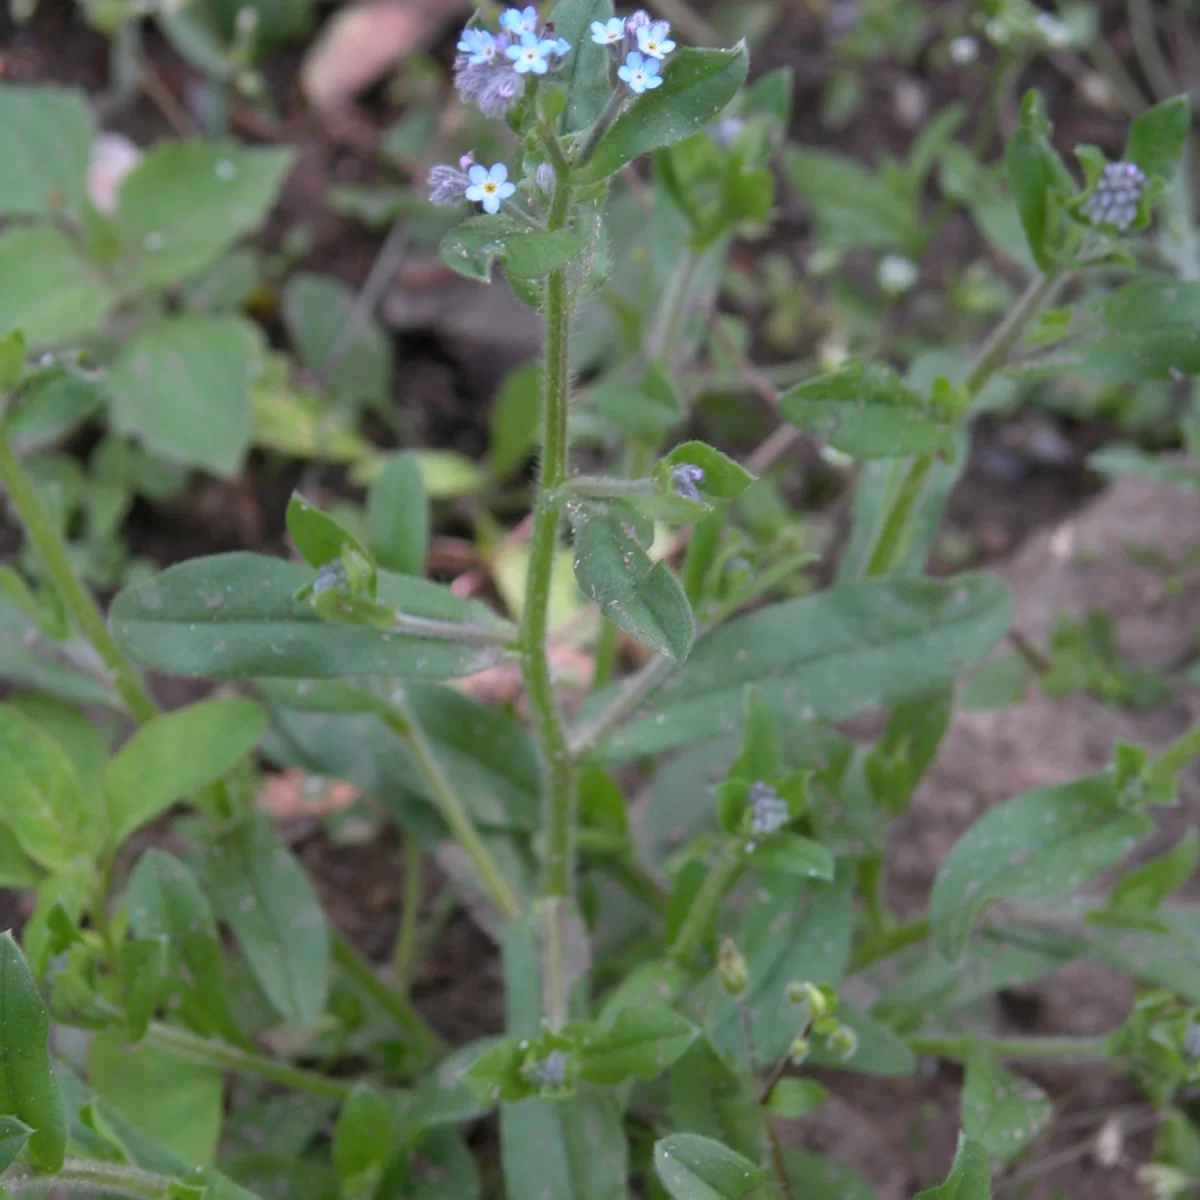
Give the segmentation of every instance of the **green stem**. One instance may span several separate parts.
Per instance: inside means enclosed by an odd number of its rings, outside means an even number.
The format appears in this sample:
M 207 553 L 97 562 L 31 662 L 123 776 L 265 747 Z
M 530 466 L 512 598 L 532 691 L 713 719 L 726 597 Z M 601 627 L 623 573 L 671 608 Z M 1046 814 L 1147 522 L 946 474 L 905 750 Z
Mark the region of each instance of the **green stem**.
M 599 632 L 594 650 L 594 667 L 591 691 L 595 692 L 611 683 L 615 674 L 619 647 L 619 631 L 617 626 L 601 615 Z
M 731 839 L 726 842 L 696 895 L 669 951 L 669 958 L 680 966 L 689 966 L 700 943 L 715 917 L 717 910 L 748 864 L 747 856 L 741 842 Z
M 676 670 L 678 664 L 664 656 L 657 655 L 620 685 L 620 689 L 612 702 L 591 721 L 577 730 L 570 742 L 570 756 L 577 761 L 601 743 L 632 714 L 647 697 Z
M 548 654 L 549 601 L 558 546 L 560 511 L 556 493 L 566 480 L 568 451 L 569 341 L 568 285 L 565 268 L 551 273 L 546 284 L 544 389 L 541 467 L 529 556 L 520 639 L 523 678 L 542 775 L 544 853 L 541 895 L 548 902 L 543 910 L 544 964 L 547 1015 L 552 1023 L 565 1019 L 567 1004 L 560 908 L 572 896 L 574 871 L 572 839 L 575 803 L 575 776 L 567 739 L 552 680 Z M 568 223 L 572 190 L 560 168 L 548 219 L 550 230 L 562 230 Z
M 680 260 L 667 284 L 647 340 L 646 349 L 647 357 L 652 361 L 662 361 L 669 369 L 683 331 L 691 291 L 700 262 L 700 256 L 689 249 Z
M 1200 756 L 1200 724 L 1183 735 L 1149 764 L 1147 773 L 1152 781 L 1167 781 L 1172 779 L 1195 759 Z
M 160 1200 L 166 1200 L 174 1180 L 129 1166 L 67 1158 L 60 1171 L 53 1174 L 44 1174 L 25 1164 L 14 1165 L 0 1177 L 0 1193 L 15 1196 L 42 1193 L 81 1193 L 87 1196 L 99 1194 Z
M 1028 1061 L 1106 1061 L 1110 1058 L 1106 1037 L 978 1037 L 970 1035 L 916 1037 L 908 1039 L 909 1046 L 916 1054 L 962 1061 L 974 1050 L 980 1050 L 1000 1059 Z
M 644 478 L 627 479 L 614 476 L 574 476 L 567 481 L 563 490 L 583 498 L 596 499 L 622 498 L 628 496 L 653 494 L 656 485 L 652 479 Z
M 622 86 L 617 86 L 613 91 L 606 105 L 573 154 L 572 165 L 576 168 L 582 167 L 589 160 L 605 134 L 625 105 L 627 94 Z
M 490 647 L 510 647 L 515 645 L 517 634 L 516 628 L 506 621 L 485 625 L 474 625 L 413 616 L 396 612 L 393 617 L 392 631 L 411 636 L 455 642 L 471 646 Z
M 341 1080 L 293 1066 L 287 1063 L 267 1058 L 228 1043 L 196 1035 L 181 1028 L 156 1022 L 150 1025 L 145 1040 L 147 1044 L 184 1060 L 266 1080 L 297 1091 L 340 1098 L 347 1096 L 354 1087 L 354 1080 Z
M 390 987 L 377 972 L 372 964 L 343 937 L 335 932 L 332 941 L 332 957 L 352 981 L 393 1019 L 399 1027 L 411 1033 L 431 1057 L 440 1057 L 446 1049 L 441 1039 L 428 1025 L 405 996 Z
M 887 929 L 859 944 L 852 954 L 845 973 L 851 975 L 863 970 L 877 961 L 891 956 L 926 939 L 929 934 L 929 918 L 925 916 Z
M 893 570 L 902 558 L 907 542 L 907 534 L 912 516 L 923 493 L 928 476 L 936 461 L 935 455 L 920 455 L 913 458 L 900 484 L 891 507 L 881 527 L 864 572 L 864 578 L 876 578 L 886 575 Z
M 101 612 L 74 572 L 59 534 L 45 512 L 33 486 L 7 438 L 0 436 L 0 482 L 9 496 L 20 520 L 78 628 L 91 643 L 107 667 L 119 694 L 129 711 L 139 723 L 145 723 L 157 715 L 157 705 L 138 675 L 113 641 Z
M 418 937 L 418 922 L 423 885 L 423 859 L 419 840 L 410 832 L 404 832 L 403 837 L 404 861 L 405 865 L 403 895 L 399 926 L 393 957 L 392 969 L 394 990 L 398 995 L 407 998 L 415 963 Z
M 419 770 L 429 786 L 441 814 L 455 838 L 469 858 L 488 897 L 505 920 L 512 920 L 522 911 L 520 901 L 490 854 L 465 806 L 445 774 L 414 711 L 400 690 L 391 699 L 397 713 L 383 717 L 387 724 L 409 746 Z

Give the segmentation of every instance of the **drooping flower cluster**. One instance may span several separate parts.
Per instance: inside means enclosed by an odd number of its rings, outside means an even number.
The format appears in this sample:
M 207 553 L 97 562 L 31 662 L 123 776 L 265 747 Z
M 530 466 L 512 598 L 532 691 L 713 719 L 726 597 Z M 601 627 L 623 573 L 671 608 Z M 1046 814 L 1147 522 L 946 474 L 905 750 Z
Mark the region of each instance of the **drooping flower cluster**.
M 1138 206 L 1146 178 L 1143 172 L 1132 162 L 1119 162 L 1106 165 L 1092 193 L 1081 210 L 1094 224 L 1109 225 L 1123 232 L 1128 229 L 1137 216 Z
M 472 25 L 464 29 L 457 45 L 459 53 L 455 63 L 455 84 L 463 99 L 478 106 L 487 117 L 495 118 L 504 117 L 520 98 L 523 90 L 523 75 L 542 76 L 560 64 L 573 49 L 565 39 L 554 37 L 550 28 L 539 31 L 538 12 L 532 5 L 523 9 L 509 8 L 501 15 L 497 34 Z
M 621 64 L 616 74 L 636 95 L 657 88 L 662 84 L 661 66 L 667 55 L 676 48 L 676 44 L 670 37 L 670 24 L 665 21 L 653 21 L 645 11 L 639 11 L 627 19 L 614 17 L 606 21 L 593 21 L 590 28 L 592 43 L 609 47 Z

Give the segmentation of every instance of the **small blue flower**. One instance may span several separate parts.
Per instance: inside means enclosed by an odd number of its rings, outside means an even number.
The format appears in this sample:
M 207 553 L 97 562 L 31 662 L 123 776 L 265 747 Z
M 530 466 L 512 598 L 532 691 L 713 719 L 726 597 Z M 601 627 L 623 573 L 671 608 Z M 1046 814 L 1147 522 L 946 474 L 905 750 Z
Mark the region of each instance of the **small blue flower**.
M 628 55 L 624 64 L 618 70 L 618 75 L 635 94 L 641 94 L 647 90 L 659 87 L 662 83 L 659 60 L 652 58 L 646 59 L 639 51 L 632 51 Z
M 625 20 L 615 17 L 606 22 L 598 21 L 592 21 L 590 28 L 592 42 L 599 45 L 616 45 L 625 38 Z
M 554 43 L 554 48 L 553 52 L 556 56 L 564 58 L 569 55 L 572 49 L 571 43 L 566 38 L 558 37 Z
M 500 17 L 500 26 L 516 37 L 537 32 L 538 14 L 536 7 L 530 5 L 521 10 L 514 8 L 507 9 Z
M 516 190 L 515 185 L 508 181 L 508 170 L 504 163 L 496 163 L 489 170 L 478 164 L 471 167 L 469 173 L 470 186 L 466 188 L 465 195 L 468 200 L 481 203 L 487 213 L 494 214 L 498 212 L 501 201 L 513 195 Z
M 492 62 L 496 55 L 496 44 L 491 32 L 475 28 L 465 28 L 457 45 L 457 49 L 466 56 L 469 64 L 480 65 Z
M 513 62 L 515 71 L 520 74 L 533 73 L 539 75 L 545 75 L 549 69 L 548 56 L 556 51 L 556 42 L 538 38 L 536 34 L 527 32 L 521 35 L 520 46 L 509 46 L 504 53 Z
M 645 55 L 653 59 L 660 60 L 676 48 L 676 43 L 669 38 L 670 27 L 667 21 L 659 21 L 647 26 L 638 26 L 636 33 L 639 50 Z

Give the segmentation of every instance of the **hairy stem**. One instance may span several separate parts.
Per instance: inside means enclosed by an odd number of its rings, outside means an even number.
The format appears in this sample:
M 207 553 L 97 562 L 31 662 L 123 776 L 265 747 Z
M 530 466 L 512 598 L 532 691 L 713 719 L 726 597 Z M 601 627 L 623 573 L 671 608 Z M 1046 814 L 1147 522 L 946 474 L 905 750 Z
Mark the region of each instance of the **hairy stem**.
M 133 667 L 124 656 L 110 635 L 104 616 L 73 570 L 61 538 L 45 512 L 30 480 L 7 438 L 0 436 L 0 482 L 9 496 L 16 513 L 78 628 L 91 643 L 103 661 L 122 700 L 133 717 L 140 723 L 148 722 L 158 713 L 157 705 Z
M 129 1166 L 68 1158 L 58 1173 L 44 1174 L 25 1164 L 14 1165 L 0 1177 L 0 1190 L 6 1195 L 16 1196 L 43 1193 L 97 1195 L 132 1197 L 148 1200 L 167 1200 L 173 1181 L 169 1178 Z
M 747 866 L 747 856 L 740 842 L 731 839 L 726 842 L 696 895 L 669 951 L 669 958 L 681 966 L 688 966 L 722 902 Z
M 962 1060 L 973 1050 L 982 1050 L 999 1059 L 1030 1061 L 1108 1061 L 1107 1037 L 978 1037 L 969 1035 L 915 1037 L 908 1040 L 909 1047 L 919 1055 Z
M 562 958 L 562 931 L 557 912 L 573 893 L 573 857 L 572 836 L 575 802 L 575 777 L 566 735 L 553 685 L 548 654 L 549 601 L 558 543 L 560 511 L 556 493 L 566 481 L 568 448 L 569 356 L 569 318 L 566 268 L 552 272 L 546 283 L 544 389 L 541 468 L 529 557 L 520 640 L 523 677 L 542 774 L 544 852 L 541 897 L 555 913 L 543 920 L 547 1017 L 555 1024 L 566 1019 L 566 984 Z M 564 229 L 569 221 L 571 190 L 564 172 L 559 170 L 548 222 L 550 230 Z
M 391 697 L 396 713 L 394 717 L 384 717 L 388 724 L 407 744 L 422 775 L 430 787 L 439 810 L 455 838 L 469 858 L 488 897 L 504 919 L 511 920 L 520 914 L 521 903 L 490 853 L 464 804 L 447 777 L 414 711 L 401 690 Z
M 602 112 L 584 136 L 584 140 L 579 144 L 573 155 L 572 165 L 577 168 L 583 166 L 590 158 L 603 137 L 622 110 L 628 96 L 623 88 L 618 86 L 614 90 Z
M 570 752 L 572 759 L 578 760 L 604 741 L 606 737 L 627 720 L 646 698 L 677 669 L 678 664 L 664 656 L 656 656 L 621 684 L 611 703 L 597 714 L 595 718 L 580 727 L 571 739 Z

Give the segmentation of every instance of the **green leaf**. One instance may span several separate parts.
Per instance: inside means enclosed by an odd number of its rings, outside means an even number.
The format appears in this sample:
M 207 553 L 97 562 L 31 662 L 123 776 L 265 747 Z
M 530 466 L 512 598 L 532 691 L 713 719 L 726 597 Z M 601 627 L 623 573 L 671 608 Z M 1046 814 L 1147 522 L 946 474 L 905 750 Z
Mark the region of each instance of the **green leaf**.
M 1153 818 L 1144 812 L 1131 812 L 1119 807 L 1117 792 L 1111 772 L 1073 782 L 1028 792 L 990 810 L 958 841 L 940 868 L 933 887 L 930 909 L 932 939 L 940 952 L 952 961 L 963 957 L 972 926 L 989 904 L 998 899 L 1034 900 L 1072 890 L 1123 858 L 1154 826 Z
M 1200 835 L 1194 827 L 1188 831 L 1170 851 L 1153 859 L 1124 876 L 1113 889 L 1107 907 L 1124 913 L 1151 913 L 1158 909 L 1164 899 L 1187 883 L 1194 873 L 1200 853 Z
M 213 844 L 207 855 L 207 870 L 213 903 L 218 917 L 234 930 L 253 975 L 279 1014 L 302 1029 L 311 1026 L 323 1010 L 327 991 L 330 955 L 329 931 L 325 916 L 304 870 L 274 835 L 269 820 L 261 814 L 243 821 Z
M 66 1115 L 56 1080 L 48 1046 L 48 1016 L 26 961 L 11 934 L 5 931 L 0 937 L 0 1116 L 16 1117 L 34 1131 L 28 1139 L 28 1151 L 33 1164 L 52 1173 L 60 1170 L 64 1161 L 67 1139 Z
M 439 256 L 446 265 L 459 274 L 476 281 L 490 282 L 494 262 L 500 261 L 509 274 L 520 279 L 540 279 L 566 265 L 584 249 L 583 237 L 568 230 L 549 231 L 531 228 L 504 214 L 484 215 L 470 219 L 446 233 L 439 244 Z
M 356 335 L 344 341 L 344 330 L 354 310 L 357 294 L 338 279 L 302 272 L 291 277 L 283 291 L 282 314 L 290 338 L 302 363 L 309 371 L 323 379 L 332 351 L 337 347 L 339 360 L 329 377 L 328 390 L 338 402 L 353 405 L 364 402 L 381 405 L 389 401 L 392 389 L 393 360 L 391 344 L 371 313 L 356 313 Z
M 558 36 L 568 41 L 575 49 L 556 78 L 567 88 L 566 106 L 560 124 L 561 133 L 571 133 L 591 125 L 601 113 L 610 95 L 610 57 L 608 48 L 592 42 L 589 31 L 592 21 L 607 22 L 614 14 L 613 0 L 558 0 L 548 17 Z
M 823 1104 L 828 1096 L 828 1090 L 817 1081 L 805 1078 L 782 1078 L 775 1084 L 765 1102 L 764 1109 L 773 1116 L 788 1119 L 799 1119 L 809 1115 Z
M 266 715 L 261 706 L 248 699 L 230 698 L 204 701 L 175 712 L 159 716 L 136 731 L 110 763 L 104 783 L 110 822 L 110 836 L 116 846 L 174 802 L 221 779 L 252 750 L 266 730 Z
M 124 942 L 120 948 L 120 976 L 126 1023 L 130 1038 L 138 1042 L 144 1035 L 157 1009 L 164 987 L 169 948 L 166 937 L 150 937 Z
M 818 1037 L 812 1037 L 812 1050 L 807 1062 L 813 1066 L 838 1069 L 882 1077 L 911 1077 L 917 1069 L 917 1058 L 904 1039 L 888 1025 L 843 1000 L 839 1000 L 836 1015 L 837 1021 L 851 1030 L 857 1042 L 857 1048 L 852 1056 L 844 1057 Z
M 358 1084 L 344 1102 L 334 1130 L 333 1141 L 333 1159 L 345 1200 L 367 1200 L 375 1194 L 393 1150 L 390 1108 L 382 1095 L 367 1084 Z
M 879 248 L 909 252 L 919 245 L 921 231 L 916 206 L 911 196 L 880 175 L 872 173 L 855 160 L 829 151 L 788 147 L 783 156 L 784 171 L 789 182 L 811 207 L 821 245 L 831 249 Z
M 60 368 L 51 368 L 40 372 L 32 379 L 27 381 L 3 415 L 0 424 L 6 435 L 13 438 L 45 436 L 61 433 L 98 410 L 108 402 L 108 390 L 105 381 Z
M 1015 1159 L 1051 1119 L 1053 1108 L 1050 1100 L 1039 1087 L 1007 1070 L 983 1050 L 968 1057 L 961 1099 L 961 1122 L 966 1136 L 979 1143 L 990 1157 L 1005 1162 Z
M 93 831 L 98 827 L 81 794 L 72 764 L 56 740 L 12 705 L 0 706 L 0 777 L 5 781 L 0 790 L 0 816 L 12 831 L 23 852 L 49 871 L 68 871 L 76 866 L 81 855 L 99 847 Z
M 725 500 L 736 499 L 755 481 L 755 477 L 738 463 L 713 447 L 699 441 L 691 441 L 678 446 L 669 453 L 663 461 L 671 467 L 688 465 L 700 468 L 704 474 L 696 484 L 698 491 L 707 498 Z
M 662 85 L 635 98 L 610 127 L 587 163 L 572 174 L 575 182 L 584 184 L 601 182 L 634 159 L 688 138 L 715 118 L 733 98 L 746 78 L 750 58 L 744 43 L 730 50 L 681 49 L 664 65 Z
M 774 605 L 732 621 L 700 640 L 683 669 L 597 750 L 597 758 L 619 761 L 738 732 L 741 721 L 741 694 L 746 683 L 757 683 L 765 702 L 804 720 L 839 721 L 871 708 L 893 705 L 931 692 L 983 660 L 1006 632 L 1010 621 L 1010 597 L 1001 579 L 984 575 L 963 575 L 952 581 L 894 579 L 843 584 L 810 597 Z
M 490 427 L 489 468 L 496 479 L 504 478 L 520 467 L 531 454 L 538 441 L 542 383 L 542 366 L 535 361 L 518 368 L 507 375 L 500 387 L 492 412 Z
M 1001 709 L 1020 702 L 1026 697 L 1035 675 L 1029 664 L 1019 654 L 1010 654 L 991 660 L 971 676 L 959 694 L 959 704 L 964 709 L 982 711 Z
M 597 412 L 618 431 L 627 437 L 656 445 L 673 428 L 680 424 L 685 415 L 681 398 L 668 374 L 656 364 L 651 364 L 640 383 L 614 381 L 600 384 L 590 391 L 592 403 Z
M 391 457 L 369 490 L 367 500 L 367 529 L 371 553 L 383 568 L 403 575 L 422 576 L 425 570 L 431 519 L 429 502 L 415 455 L 401 453 Z
M 115 224 L 122 241 L 121 282 L 130 291 L 165 287 L 200 272 L 239 238 L 256 230 L 263 222 L 293 161 L 292 150 L 247 148 L 233 143 L 191 142 L 164 142 L 148 152 L 142 162 L 125 178 L 119 193 Z
M 1124 159 L 1133 162 L 1149 177 L 1158 177 L 1169 182 L 1176 172 L 1187 140 L 1191 117 L 1188 95 L 1184 94 L 1165 100 L 1142 113 L 1134 119 L 1130 126 Z
M 665 562 L 652 562 L 632 530 L 625 506 L 594 504 L 576 500 L 567 507 L 574 534 L 574 562 L 576 578 L 585 596 L 599 604 L 602 614 L 651 649 L 680 662 L 687 657 L 695 637 L 695 624 L 691 607 L 677 579 Z
M 622 1007 L 599 1031 L 589 1034 L 581 1054 L 580 1073 L 583 1080 L 604 1086 L 614 1086 L 630 1078 L 653 1079 L 662 1074 L 686 1052 L 700 1031 L 690 1020 L 661 1005 Z
M 45 216 L 67 212 L 81 217 L 86 204 L 87 174 L 92 150 L 93 120 L 84 92 L 51 86 L 28 86 L 0 83 L 0 162 L 4 163 L 3 178 L 0 182 L 0 216 Z
M 920 1192 L 915 1200 L 990 1200 L 991 1195 L 989 1162 L 987 1152 L 979 1143 L 961 1136 L 951 1174 L 943 1185 Z
M 187 314 L 158 320 L 142 328 L 120 351 L 110 372 L 113 420 L 119 432 L 138 438 L 152 452 L 176 462 L 228 476 L 238 473 L 243 464 L 251 437 L 251 386 L 259 368 L 260 337 L 250 323 L 240 317 Z
M 367 552 L 360 542 L 336 520 L 310 503 L 298 492 L 292 492 L 286 511 L 286 523 L 292 542 L 309 566 L 317 568 L 339 559 L 348 547 L 368 558 Z
M 883 808 L 896 815 L 903 812 L 922 778 L 934 760 L 949 725 L 954 695 L 952 686 L 947 686 L 932 694 L 900 705 L 893 712 L 886 731 L 865 761 L 864 770 L 876 800 Z
M 105 1031 L 93 1036 L 88 1053 L 89 1080 L 93 1089 L 148 1137 L 195 1167 L 205 1165 L 212 1161 L 220 1131 L 223 1112 L 223 1078 L 219 1068 L 194 1063 L 150 1046 L 127 1044 L 119 1032 Z
M 64 232 L 48 226 L 14 226 L 0 233 L 0 335 L 19 329 L 32 349 L 71 342 L 97 331 L 115 300 L 114 295 Z
M 857 459 L 891 458 L 948 451 L 951 447 L 951 426 L 931 410 L 921 395 L 903 384 L 895 371 L 883 364 L 856 361 L 831 373 L 801 383 L 780 396 L 780 411 L 789 424 L 826 439 L 834 448 Z
M 239 1040 L 236 1026 L 226 1000 L 223 963 L 212 909 L 191 868 L 165 851 L 152 848 L 142 855 L 130 876 L 125 902 L 133 932 L 142 940 L 165 939 L 169 950 L 164 965 L 163 1004 L 197 1033 Z
M 115 639 L 135 661 L 168 673 L 218 679 L 239 679 L 259 676 L 285 678 L 343 678 L 374 675 L 439 680 L 468 675 L 496 663 L 500 656 L 492 649 L 460 645 L 450 641 L 393 634 L 372 627 L 328 624 L 308 604 L 295 600 L 296 591 L 313 581 L 313 571 L 305 565 L 247 553 L 234 553 L 190 560 L 118 593 L 109 613 Z M 496 621 L 486 606 L 456 598 L 446 587 L 421 580 L 380 573 L 378 599 L 408 616 L 481 624 Z
M 828 848 L 812 839 L 795 834 L 782 833 L 767 838 L 758 843 L 747 856 L 749 863 L 758 870 L 788 874 L 809 879 L 832 880 L 834 873 L 834 859 Z
M 1062 234 L 1060 228 L 1061 217 L 1057 215 L 1058 202 L 1070 196 L 1074 189 L 1073 181 L 1049 140 L 1050 128 L 1041 98 L 1036 91 L 1029 91 L 1022 102 L 1020 123 L 1006 147 L 1005 160 L 1011 191 L 1016 204 L 1029 248 L 1040 269 L 1045 270 L 1053 264 Z
M 837 1200 L 876 1200 L 875 1190 L 852 1168 L 822 1155 L 785 1149 L 784 1154 L 785 1169 L 797 1197 L 829 1198 L 837 1197 Z
M 723 1143 L 753 1161 L 761 1161 L 763 1148 L 763 1131 L 761 1118 L 755 1099 L 758 1085 L 745 1068 L 721 1056 L 705 1037 L 694 1042 L 686 1054 L 675 1064 L 668 1077 L 668 1109 L 672 1127 L 679 1132 L 700 1134 Z
M 770 1174 L 764 1169 L 716 1141 L 698 1135 L 685 1133 L 672 1135 L 657 1142 L 654 1149 L 655 1169 L 659 1179 L 673 1200 L 774 1200 L 778 1193 Z
M 15 1116 L 3 1115 L 0 1119 L 0 1172 L 6 1171 L 24 1148 L 33 1132 L 32 1128 Z
M 23 334 L 18 330 L 13 330 L 0 340 L 0 393 L 9 393 L 17 386 L 25 372 L 25 364 L 27 349 Z M 8 413 L 6 408 L 4 415 L 6 425 Z

